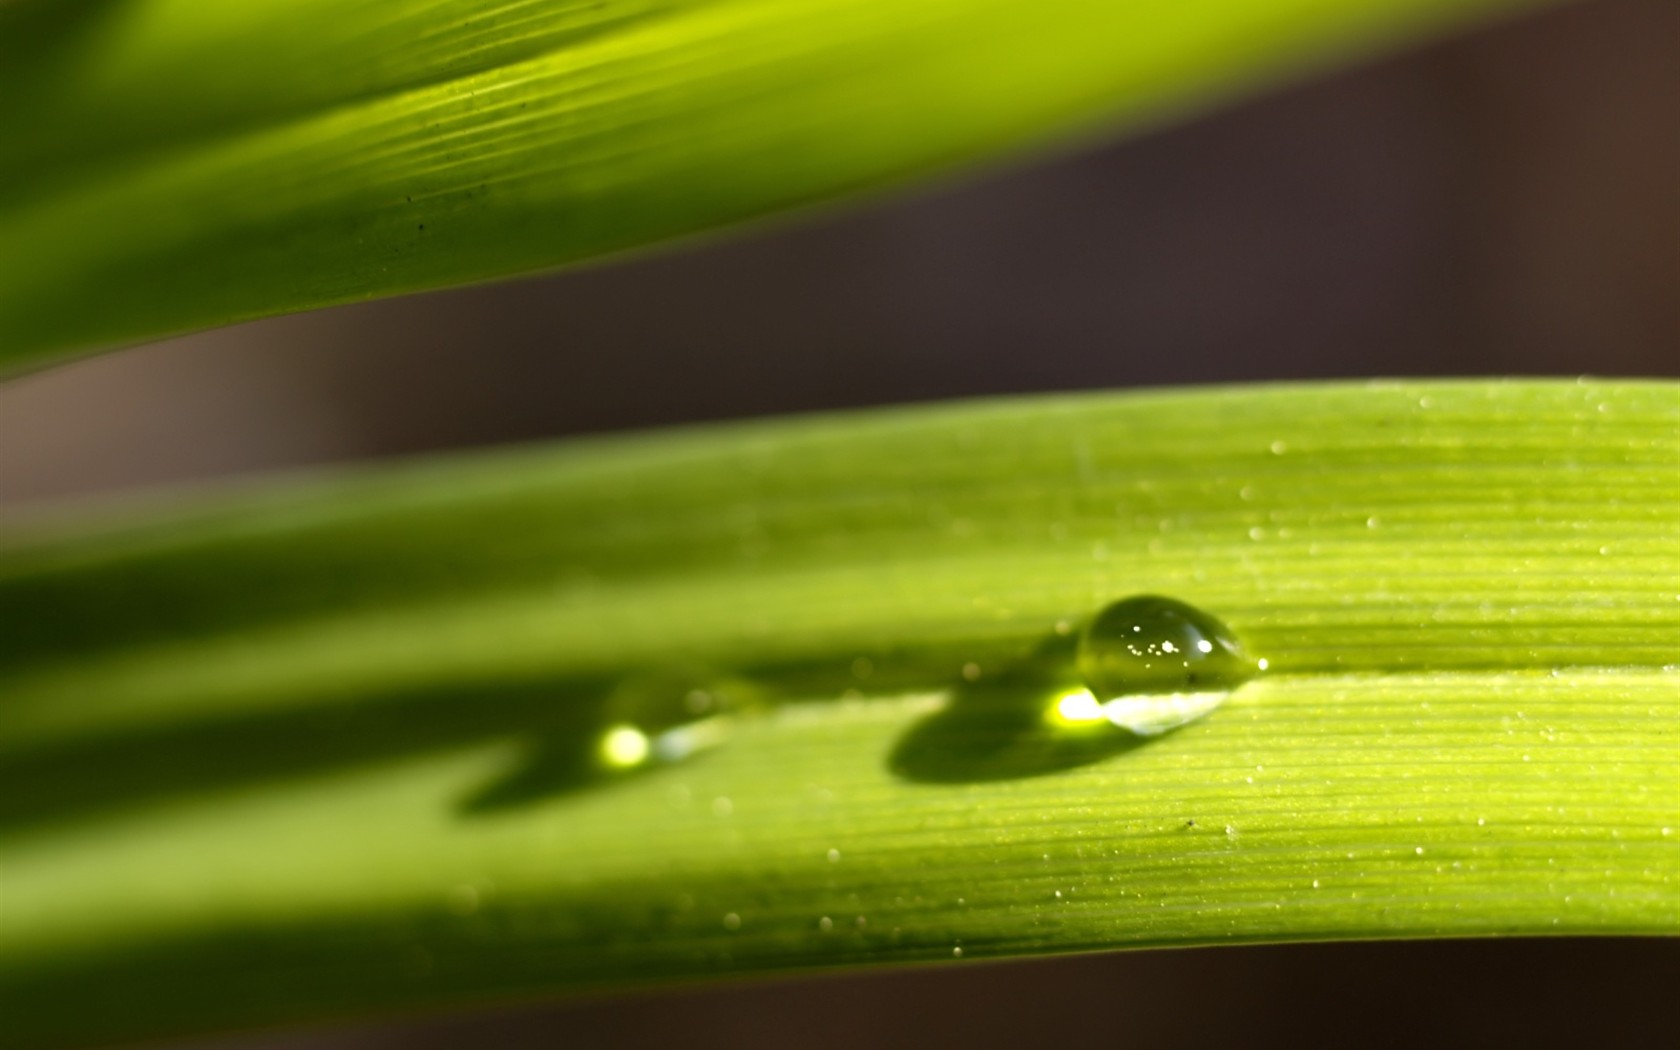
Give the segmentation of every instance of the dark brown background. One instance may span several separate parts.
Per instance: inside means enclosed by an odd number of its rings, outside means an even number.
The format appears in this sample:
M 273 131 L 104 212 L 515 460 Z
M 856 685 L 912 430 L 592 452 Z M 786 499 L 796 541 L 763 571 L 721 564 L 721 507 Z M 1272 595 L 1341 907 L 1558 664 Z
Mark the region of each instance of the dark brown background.
M 735 1047 L 798 1050 L 917 1050 L 1264 1047 L 1432 1050 L 1442 1046 L 1486 1047 L 1673 1048 L 1680 1028 L 1675 989 L 1680 988 L 1680 941 L 1554 941 L 1291 946 L 1126 953 L 782 981 L 419 1020 L 318 1036 L 282 1035 L 195 1046 L 197 1050 L 544 1050 L 552 1048 L 643 1047 L 665 1050 L 724 1050 Z
M 73 496 L 332 461 L 689 421 L 992 393 L 1304 377 L 1495 374 L 1680 375 L 1680 2 L 1600 0 L 1578 4 L 1314 82 L 1139 140 L 962 179 L 931 190 L 593 270 L 266 321 L 75 364 L 0 387 L 0 516 Z M 1680 941 L 1576 941 L 1309 947 L 1131 954 L 688 990 L 242 1044 L 327 1050 L 539 1045 L 840 1046 L 1282 1043 L 1673 1045 L 1680 1027 Z

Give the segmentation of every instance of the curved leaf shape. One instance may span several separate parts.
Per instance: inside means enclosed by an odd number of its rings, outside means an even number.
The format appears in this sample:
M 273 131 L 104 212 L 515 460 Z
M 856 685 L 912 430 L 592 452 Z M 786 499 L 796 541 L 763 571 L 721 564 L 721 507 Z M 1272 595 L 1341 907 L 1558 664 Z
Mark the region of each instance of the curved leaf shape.
M 57 1046 L 667 978 L 1147 945 L 1438 935 L 1680 933 L 1680 386 L 1636 383 L 1451 383 L 1306 386 L 1029 399 L 716 427 L 341 474 L 104 525 L 39 525 L 0 546 L 0 1009 L 11 1046 Z M 1082 734 L 1050 720 L 1075 628 L 1109 600 L 1141 592 L 1172 596 L 1218 615 L 1270 667 L 1203 720 L 1154 739 Z M 657 762 L 611 733 L 640 699 L 695 684 L 741 700 L 728 723 L 702 718 L 717 745 Z
M 503 276 L 593 258 L 900 181 L 1085 128 L 1157 120 L 1257 79 L 1517 5 L 1521 0 L 1185 0 L 1171 4 L 1105 0 L 261 0 L 212 6 L 190 0 L 15 0 L 0 11 L 0 369 L 27 367 L 69 350 L 96 348 L 259 316 Z

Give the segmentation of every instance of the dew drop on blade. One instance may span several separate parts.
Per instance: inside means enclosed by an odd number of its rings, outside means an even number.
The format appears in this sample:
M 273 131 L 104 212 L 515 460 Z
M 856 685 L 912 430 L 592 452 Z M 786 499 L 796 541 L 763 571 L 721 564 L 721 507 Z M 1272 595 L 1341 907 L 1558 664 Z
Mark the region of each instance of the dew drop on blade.
M 723 744 L 732 732 L 734 718 L 755 705 L 751 689 L 744 684 L 682 668 L 634 677 L 620 684 L 609 697 L 602 712 L 605 725 L 596 741 L 596 762 L 606 771 L 623 771 L 651 765 L 673 763 Z
M 1077 668 L 1091 699 L 1066 705 L 1085 720 L 1103 720 L 1138 735 L 1153 736 L 1201 718 L 1222 704 L 1233 690 L 1256 675 L 1263 666 L 1247 655 L 1233 632 L 1215 616 L 1179 600 L 1150 594 L 1125 598 L 1105 607 L 1085 625 L 1077 649 Z

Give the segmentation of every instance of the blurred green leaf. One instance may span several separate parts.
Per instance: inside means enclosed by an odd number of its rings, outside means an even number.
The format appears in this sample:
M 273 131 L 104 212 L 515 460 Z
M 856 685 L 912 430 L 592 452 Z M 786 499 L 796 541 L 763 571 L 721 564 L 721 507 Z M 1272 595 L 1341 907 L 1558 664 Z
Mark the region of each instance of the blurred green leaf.
M 1073 133 L 1156 122 L 1246 86 L 1518 6 L 1529 0 L 807 0 L 247 0 L 14 0 L 0 9 L 0 370 L 31 367 L 58 355 L 249 318 L 515 274 L 648 245 L 938 171 Z
M 718 427 L 339 474 L 99 524 L 37 522 L 0 546 L 0 1005 L 9 1047 L 68 1045 L 683 977 L 1133 946 L 1333 938 L 1680 931 L 1680 386 L 1632 382 L 1309 386 L 1018 400 Z M 1218 615 L 1271 667 L 1203 721 L 1149 741 L 1072 734 L 1046 720 L 1073 630 L 1107 601 L 1137 592 L 1173 596 Z M 609 773 L 596 749 L 634 765 L 607 730 L 691 686 L 737 704 L 730 720 L 671 721 L 716 731 L 693 756 Z

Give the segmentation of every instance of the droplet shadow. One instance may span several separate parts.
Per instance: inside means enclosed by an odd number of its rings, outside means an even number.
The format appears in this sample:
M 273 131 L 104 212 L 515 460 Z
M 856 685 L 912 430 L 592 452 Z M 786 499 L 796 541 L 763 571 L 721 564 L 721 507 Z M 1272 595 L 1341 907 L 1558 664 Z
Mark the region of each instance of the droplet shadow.
M 593 737 L 572 734 L 538 737 L 527 743 L 511 768 L 468 794 L 458 802 L 457 811 L 463 817 L 485 816 L 502 812 L 519 810 L 587 786 L 592 782 L 602 779 L 602 771 L 594 758 Z
M 1077 636 L 1052 633 L 1024 658 L 998 672 L 956 685 L 947 706 L 913 726 L 898 742 L 888 760 L 891 771 L 905 779 L 929 784 L 993 781 L 1050 774 L 1121 755 L 1160 737 L 1141 737 L 1104 723 L 1068 724 L 1054 718 L 1057 699 L 1084 688 L 1076 669 Z
M 118 726 L 109 731 L 0 750 L 0 840 L 46 826 L 140 811 L 198 805 L 233 791 L 310 779 L 338 770 L 376 766 L 422 756 L 438 756 L 515 740 L 565 740 L 585 737 L 599 719 L 599 699 L 612 683 L 594 678 L 462 684 L 447 683 L 346 697 L 329 693 L 301 696 L 284 708 L 260 712 L 227 704 L 215 715 L 147 727 Z

